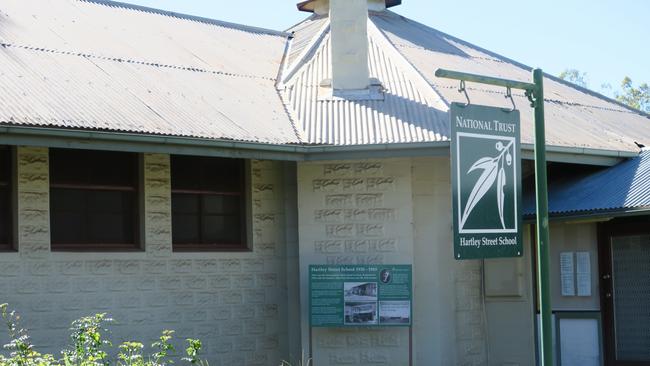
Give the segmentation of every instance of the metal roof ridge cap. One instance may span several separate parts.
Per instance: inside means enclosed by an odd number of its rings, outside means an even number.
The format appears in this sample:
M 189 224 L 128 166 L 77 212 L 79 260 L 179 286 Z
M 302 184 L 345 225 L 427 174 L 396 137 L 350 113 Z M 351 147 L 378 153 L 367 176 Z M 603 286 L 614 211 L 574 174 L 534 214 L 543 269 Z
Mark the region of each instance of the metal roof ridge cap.
M 139 5 L 127 3 L 119 1 L 107 0 L 76 0 L 81 2 L 94 3 L 101 5 L 122 7 L 128 9 L 141 11 L 171 17 L 210 24 L 252 33 L 259 33 L 277 36 L 289 37 L 292 35 L 287 32 L 253 26 L 231 22 L 224 21 L 215 19 L 188 14 Z

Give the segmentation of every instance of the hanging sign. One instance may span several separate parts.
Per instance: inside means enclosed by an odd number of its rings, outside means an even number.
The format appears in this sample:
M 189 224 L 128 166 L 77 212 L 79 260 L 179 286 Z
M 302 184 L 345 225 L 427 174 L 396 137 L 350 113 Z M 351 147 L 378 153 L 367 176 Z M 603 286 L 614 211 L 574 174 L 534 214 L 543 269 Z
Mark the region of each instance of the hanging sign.
M 454 248 L 454 255 L 457 260 L 521 256 L 523 252 L 521 229 L 521 173 L 520 150 L 520 116 L 518 110 L 510 111 L 493 107 L 452 103 L 450 108 L 451 124 L 451 148 Z
M 310 322 L 312 327 L 347 327 L 370 326 L 410 326 L 412 312 L 411 308 L 412 298 L 412 270 L 411 265 L 310 265 L 309 270 L 310 304 Z

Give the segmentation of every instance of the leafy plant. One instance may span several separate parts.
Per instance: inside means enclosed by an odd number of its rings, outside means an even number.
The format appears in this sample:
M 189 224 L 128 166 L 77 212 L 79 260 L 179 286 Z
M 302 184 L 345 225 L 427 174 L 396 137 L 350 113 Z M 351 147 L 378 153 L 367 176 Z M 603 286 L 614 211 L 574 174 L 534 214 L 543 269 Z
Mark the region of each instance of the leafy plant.
M 102 338 L 102 332 L 107 333 L 109 329 L 105 328 L 106 324 L 113 322 L 113 319 L 107 317 L 105 313 L 84 317 L 74 321 L 70 329 L 72 333 L 70 337 L 72 344 L 71 348 L 62 352 L 64 361 L 66 366 L 103 366 L 108 365 L 108 354 L 104 349 L 112 345 L 110 341 Z
M 154 366 L 161 366 L 165 365 L 164 360 L 169 356 L 175 353 L 175 348 L 170 342 L 172 338 L 174 331 L 170 330 L 164 330 L 158 341 L 152 344 L 152 348 L 159 350 L 152 354 L 151 361 Z M 167 363 L 172 365 L 173 361 L 169 360 L 168 359 Z
M 494 157 L 483 157 L 476 161 L 469 169 L 466 174 L 469 174 L 476 170 L 482 170 L 482 174 L 478 179 L 469 195 L 461 218 L 460 227 L 463 228 L 472 211 L 493 185 L 497 182 L 497 203 L 501 225 L 505 230 L 504 213 L 504 201 L 505 199 L 504 188 L 506 184 L 506 177 L 504 164 L 510 166 L 512 163 L 512 155 L 510 151 L 513 146 L 512 140 L 506 146 L 500 141 L 495 144 L 495 148 L 500 153 Z
M 144 358 L 142 352 L 144 345 L 139 342 L 123 342 L 119 347 L 120 351 L 118 355 L 118 360 L 117 364 L 120 366 L 145 366 Z
M 200 340 L 196 339 L 187 339 L 188 345 L 186 349 L 186 355 L 188 356 L 182 359 L 189 362 L 193 365 L 208 366 L 208 362 L 206 360 L 202 360 L 198 357 L 200 349 L 202 348 L 202 344 Z
M 4 348 L 10 352 L 8 357 L 0 354 L 0 365 L 5 366 L 54 366 L 58 364 L 52 355 L 48 354 L 40 354 L 34 350 L 26 330 L 19 327 L 20 317 L 15 311 L 8 311 L 8 304 L 0 304 L 0 313 L 7 327 L 10 338 L 10 343 L 4 345 Z
M 107 325 L 114 321 L 105 314 L 97 314 L 93 316 L 80 318 L 72 323 L 69 348 L 62 351 L 62 359 L 58 360 L 48 354 L 43 355 L 35 351 L 26 330 L 19 327 L 20 316 L 14 311 L 8 311 L 8 304 L 1 304 L 0 312 L 9 332 L 10 342 L 3 347 L 10 352 L 8 356 L 0 354 L 0 366 L 156 366 L 168 366 L 174 364 L 170 358 L 176 352 L 171 342 L 174 331 L 164 330 L 158 340 L 151 345 L 153 353 L 147 356 L 143 353 L 145 347 L 143 343 L 135 341 L 124 342 L 118 346 L 117 357 L 112 360 L 109 356 L 112 343 L 103 335 L 108 334 Z M 203 344 L 197 339 L 187 339 L 188 345 L 186 351 L 187 357 L 182 359 L 193 365 L 209 366 L 207 361 L 200 358 L 199 353 Z
M 305 356 L 305 354 L 303 350 L 301 358 L 298 360 L 296 364 L 293 364 L 287 361 L 283 360 L 281 362 L 279 366 L 311 366 L 312 364 L 312 359 Z

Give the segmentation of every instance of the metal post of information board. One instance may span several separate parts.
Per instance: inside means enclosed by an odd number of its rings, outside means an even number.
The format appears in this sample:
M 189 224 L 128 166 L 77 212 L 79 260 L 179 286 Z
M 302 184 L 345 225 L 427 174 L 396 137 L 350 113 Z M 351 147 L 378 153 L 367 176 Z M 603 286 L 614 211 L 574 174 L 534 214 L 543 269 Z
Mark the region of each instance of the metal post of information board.
M 552 350 L 552 330 L 549 275 L 550 250 L 549 243 L 548 209 L 545 138 L 544 101 L 543 90 L 543 71 L 535 68 L 533 75 L 535 90 L 527 93 L 533 104 L 535 121 L 535 139 L 534 143 L 535 165 L 536 201 L 537 213 L 536 217 L 537 257 L 537 282 L 541 321 L 540 327 L 542 351 L 540 354 L 542 366 L 553 365 Z
M 550 251 L 549 244 L 548 209 L 545 143 L 544 97 L 543 92 L 543 73 L 541 69 L 533 69 L 533 83 L 523 82 L 467 73 L 438 69 L 435 74 L 438 77 L 459 80 L 464 83 L 471 82 L 500 86 L 510 89 L 517 89 L 524 90 L 534 109 L 535 136 L 534 145 L 536 188 L 537 223 L 536 227 L 537 249 L 537 285 L 540 308 L 540 341 L 541 345 L 540 364 L 544 366 L 553 366 L 552 349 L 552 331 L 549 274 Z

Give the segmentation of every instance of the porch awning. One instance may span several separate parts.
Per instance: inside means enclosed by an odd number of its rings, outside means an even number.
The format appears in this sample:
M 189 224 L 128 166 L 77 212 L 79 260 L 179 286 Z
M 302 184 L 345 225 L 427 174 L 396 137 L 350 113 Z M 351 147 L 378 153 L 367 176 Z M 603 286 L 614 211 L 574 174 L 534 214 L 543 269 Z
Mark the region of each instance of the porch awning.
M 650 210 L 650 150 L 644 150 L 635 158 L 627 160 L 607 169 L 561 181 L 550 182 L 548 194 L 550 216 L 584 216 L 606 214 L 615 215 L 641 211 Z M 534 189 L 524 193 L 524 217 L 530 218 L 534 216 L 536 212 Z

